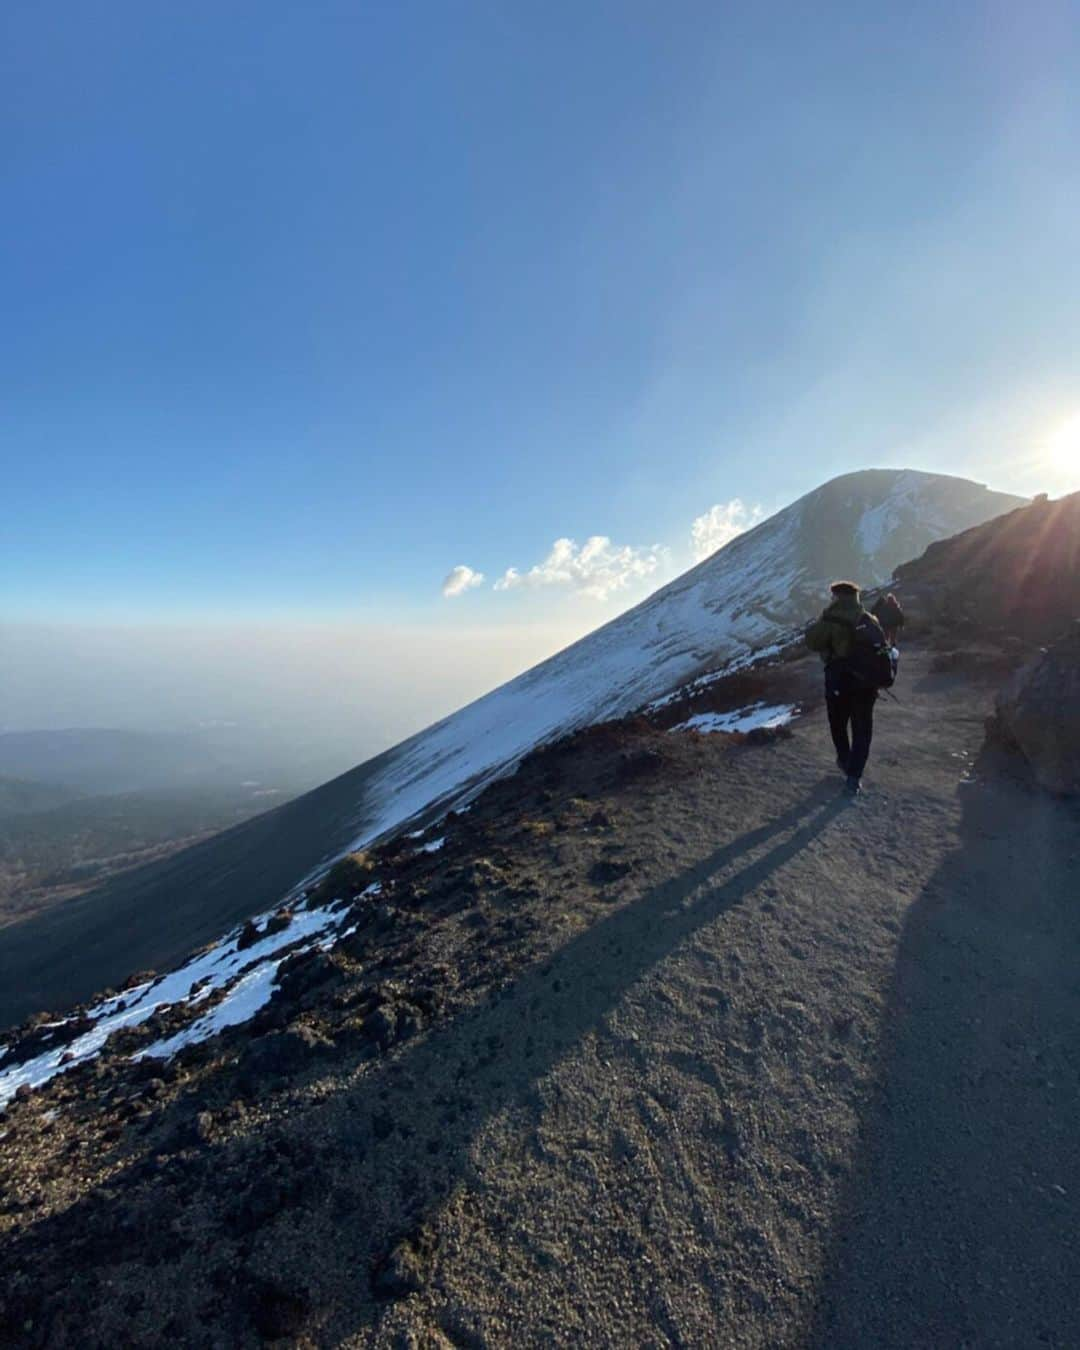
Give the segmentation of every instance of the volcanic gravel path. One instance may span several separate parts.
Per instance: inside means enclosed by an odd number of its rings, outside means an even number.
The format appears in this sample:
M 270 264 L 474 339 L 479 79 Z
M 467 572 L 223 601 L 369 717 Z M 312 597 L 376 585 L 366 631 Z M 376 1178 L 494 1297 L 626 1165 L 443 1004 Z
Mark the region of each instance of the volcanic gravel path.
M 900 704 L 883 701 L 864 797 L 843 800 L 820 709 L 798 721 L 792 737 L 757 746 L 683 733 L 653 738 L 632 782 L 588 781 L 588 742 L 548 776 L 555 785 L 524 815 L 509 783 L 475 811 L 515 888 L 413 935 L 393 974 L 455 987 L 447 1012 L 375 1057 L 354 1055 L 327 1001 L 305 1007 L 304 1024 L 335 1049 L 270 1088 L 231 1099 L 237 1040 L 215 1062 L 183 1069 L 164 1091 L 165 1105 L 121 1128 L 103 1106 L 49 1088 L 5 1121 L 6 1204 L 0 1206 L 0 1259 L 17 1274 L 1 1326 L 28 1345 L 257 1344 L 392 1346 L 1073 1346 L 1080 1342 L 1078 1071 L 1080 1067 L 1080 819 L 1074 809 L 983 774 L 976 761 L 991 687 L 928 673 L 928 658 L 906 652 Z M 431 869 L 462 863 L 452 836 Z M 57 1143 L 91 1137 L 93 1160 Z M 588 797 L 579 826 L 568 826 L 575 793 Z M 516 831 L 496 839 L 498 803 Z M 188 1135 L 175 1125 L 208 1105 Z M 380 965 L 369 945 L 362 975 Z

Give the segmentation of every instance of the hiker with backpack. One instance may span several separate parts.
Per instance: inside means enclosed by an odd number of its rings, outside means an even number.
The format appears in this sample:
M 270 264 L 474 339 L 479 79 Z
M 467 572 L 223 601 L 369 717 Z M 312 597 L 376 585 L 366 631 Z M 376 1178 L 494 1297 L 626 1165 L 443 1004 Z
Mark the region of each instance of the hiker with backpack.
M 877 619 L 883 630 L 886 641 L 890 647 L 897 645 L 899 633 L 905 622 L 904 612 L 899 602 L 893 593 L 889 593 L 878 598 L 871 610 L 872 615 Z
M 872 741 L 874 707 L 879 690 L 892 686 L 896 671 L 896 656 L 878 622 L 861 604 L 859 587 L 851 581 L 835 581 L 830 588 L 833 599 L 806 634 L 807 645 L 822 656 L 825 670 L 825 690 L 829 725 L 840 769 L 846 776 L 846 792 L 855 797 L 861 790 L 861 780 Z

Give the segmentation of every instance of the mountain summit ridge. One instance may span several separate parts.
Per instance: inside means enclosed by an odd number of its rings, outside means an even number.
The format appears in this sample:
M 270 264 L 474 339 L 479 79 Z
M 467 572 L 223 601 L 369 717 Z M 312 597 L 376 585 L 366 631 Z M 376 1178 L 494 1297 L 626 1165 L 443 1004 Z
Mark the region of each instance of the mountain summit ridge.
M 836 477 L 761 522 L 631 608 L 567 648 L 388 751 L 357 807 L 357 848 L 429 809 L 448 808 L 511 767 L 530 749 L 594 722 L 623 715 L 666 693 L 705 669 L 751 658 L 776 643 L 817 609 L 830 579 L 854 574 L 867 588 L 889 581 L 895 567 L 922 553 L 929 544 L 1004 513 L 1027 501 L 964 479 L 914 470 L 868 469 Z

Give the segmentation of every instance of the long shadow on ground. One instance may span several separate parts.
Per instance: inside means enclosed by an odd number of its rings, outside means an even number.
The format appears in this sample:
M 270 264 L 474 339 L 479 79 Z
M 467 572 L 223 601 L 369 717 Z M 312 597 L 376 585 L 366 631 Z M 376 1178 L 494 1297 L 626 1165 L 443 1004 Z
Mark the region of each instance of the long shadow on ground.
M 1080 1345 L 1080 1239 L 1075 1218 L 1080 1182 L 1080 818 L 1075 809 L 1006 784 L 963 786 L 962 846 L 940 869 L 908 914 L 887 1012 L 880 1096 L 863 1123 L 864 1150 L 823 1287 L 816 1343 L 823 1348 Z
M 25 1270 L 12 1310 L 38 1328 L 30 1344 L 73 1344 L 86 1335 L 85 1308 L 97 1308 L 94 1336 L 131 1335 L 133 1326 L 189 1336 L 193 1311 L 233 1344 L 249 1343 L 267 1332 L 266 1302 L 293 1310 L 282 1325 L 295 1329 L 306 1323 L 322 1341 L 365 1332 L 379 1315 L 368 1280 L 395 1243 L 412 1237 L 422 1247 L 426 1220 L 470 1175 L 472 1146 L 487 1121 L 507 1108 L 540 1114 L 534 1085 L 612 1010 L 629 988 L 700 929 L 719 918 L 799 853 L 843 808 L 832 783 L 824 782 L 792 810 L 723 846 L 687 870 L 599 920 L 491 1000 L 346 1083 L 322 1106 L 293 1115 L 240 1142 L 182 1152 L 168 1162 L 143 1160 L 112 1179 L 109 1194 L 90 1197 L 35 1227 L 7 1248 L 8 1268 Z M 152 1307 L 145 1304 L 146 1267 L 168 1263 L 170 1279 L 156 1288 Z M 274 1196 L 267 1204 L 251 1204 L 268 1184 Z M 94 1293 L 105 1279 L 114 1291 L 107 1301 Z

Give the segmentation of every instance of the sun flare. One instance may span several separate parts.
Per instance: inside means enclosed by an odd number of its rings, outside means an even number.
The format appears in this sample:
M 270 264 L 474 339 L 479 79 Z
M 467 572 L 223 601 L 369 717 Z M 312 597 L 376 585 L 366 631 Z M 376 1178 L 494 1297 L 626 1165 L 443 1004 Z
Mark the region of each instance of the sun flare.
M 1080 412 L 1073 415 L 1059 425 L 1046 442 L 1046 457 L 1056 468 L 1080 470 Z

